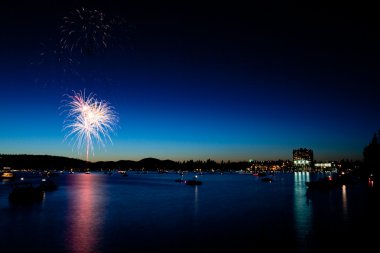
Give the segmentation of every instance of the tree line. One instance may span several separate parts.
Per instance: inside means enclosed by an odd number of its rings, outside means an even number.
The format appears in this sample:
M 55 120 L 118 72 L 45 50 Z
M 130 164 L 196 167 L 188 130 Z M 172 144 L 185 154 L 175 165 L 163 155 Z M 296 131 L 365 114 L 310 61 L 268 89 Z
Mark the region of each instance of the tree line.
M 0 170 L 4 167 L 9 167 L 13 169 L 48 170 L 99 170 L 139 170 L 154 171 L 177 170 L 184 170 L 193 171 L 197 169 L 205 171 L 219 170 L 223 171 L 234 170 L 238 170 L 249 167 L 249 162 L 229 162 L 231 161 L 217 163 L 213 160 L 209 159 L 205 161 L 198 160 L 196 161 L 193 160 L 183 161 L 162 160 L 154 158 L 145 158 L 138 161 L 127 160 L 113 161 L 87 162 L 83 160 L 73 158 L 45 155 L 37 155 L 19 154 L 15 155 L 7 154 L 0 154 Z
M 362 172 L 366 174 L 364 175 L 369 175 L 378 176 L 380 168 L 380 129 L 377 134 L 375 133 L 372 138 L 371 142 L 364 148 L 363 153 L 363 165 Z

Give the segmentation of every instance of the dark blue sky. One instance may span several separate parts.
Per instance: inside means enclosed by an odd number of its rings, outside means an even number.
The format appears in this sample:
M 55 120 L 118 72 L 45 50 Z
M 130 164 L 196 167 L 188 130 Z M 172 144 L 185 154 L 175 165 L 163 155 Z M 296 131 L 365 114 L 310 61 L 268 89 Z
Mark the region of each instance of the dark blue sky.
M 60 108 L 65 94 L 84 89 L 111 103 L 119 115 L 119 127 L 105 149 L 96 147 L 92 161 L 129 159 L 136 160 L 147 157 L 177 160 L 242 160 L 291 159 L 293 149 L 303 147 L 313 149 L 316 160 L 361 159 L 364 146 L 369 143 L 374 133 L 380 128 L 379 81 L 380 39 L 379 18 L 373 6 L 357 6 L 345 4 L 303 5 L 268 3 L 249 6 L 235 3 L 214 5 L 208 4 L 152 4 L 148 2 L 84 1 L 65 1 L 61 3 L 32 2 L 26 3 L 1 4 L 0 78 L 2 115 L 0 125 L 0 153 L 59 155 L 84 159 L 84 152 L 80 153 L 64 140 L 63 122 L 66 117 Z M 106 41 L 107 47 L 84 47 L 88 51 L 70 53 L 60 48 L 63 18 L 81 7 L 91 11 L 96 10 L 104 14 L 104 22 L 113 29 Z M 118 26 L 111 22 L 112 18 L 121 22 Z

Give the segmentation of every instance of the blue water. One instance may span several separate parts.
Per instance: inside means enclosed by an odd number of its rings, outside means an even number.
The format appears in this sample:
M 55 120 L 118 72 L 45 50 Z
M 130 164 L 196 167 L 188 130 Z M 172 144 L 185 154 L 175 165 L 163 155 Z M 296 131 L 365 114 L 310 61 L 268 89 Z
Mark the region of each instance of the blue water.
M 78 174 L 63 174 L 53 178 L 59 185 L 58 191 L 46 192 L 43 202 L 26 205 L 13 205 L 8 202 L 8 195 L 11 188 L 11 182 L 0 181 L 0 252 L 63 252 L 77 253 L 92 252 L 255 252 L 274 252 L 280 250 L 295 252 L 329 252 L 355 249 L 369 251 L 378 247 L 377 237 L 372 229 L 378 230 L 379 221 L 377 204 L 378 200 L 366 183 L 359 183 L 327 191 L 308 192 L 305 183 L 315 176 L 307 173 L 281 173 L 274 175 L 271 183 L 262 182 L 260 178 L 250 175 L 227 174 L 201 175 L 202 186 L 189 186 L 173 181 L 180 177 L 176 174 L 161 174 L 151 173 L 145 174 L 129 173 L 128 178 L 116 173 L 111 176 L 100 173 Z M 38 176 L 25 174 L 26 180 L 39 180 Z M 191 179 L 192 174 L 186 176 Z

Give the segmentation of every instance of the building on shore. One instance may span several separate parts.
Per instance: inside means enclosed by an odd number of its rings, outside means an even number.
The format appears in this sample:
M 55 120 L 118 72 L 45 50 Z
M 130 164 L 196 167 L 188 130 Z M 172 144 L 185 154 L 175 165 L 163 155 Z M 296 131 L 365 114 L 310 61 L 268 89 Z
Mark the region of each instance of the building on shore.
M 293 165 L 295 170 L 304 171 L 310 171 L 313 167 L 313 150 L 304 148 L 300 148 L 298 149 L 294 149 L 293 152 Z

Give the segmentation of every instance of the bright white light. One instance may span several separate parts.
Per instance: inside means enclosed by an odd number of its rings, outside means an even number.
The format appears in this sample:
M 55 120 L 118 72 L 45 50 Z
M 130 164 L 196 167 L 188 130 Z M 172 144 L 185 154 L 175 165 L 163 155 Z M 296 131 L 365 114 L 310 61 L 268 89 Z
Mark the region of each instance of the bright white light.
M 90 150 L 94 154 L 94 141 L 103 146 L 105 146 L 105 141 L 108 140 L 112 142 L 110 135 L 114 130 L 117 125 L 118 119 L 117 113 L 112 110 L 114 109 L 107 101 L 98 101 L 95 97 L 95 95 L 91 93 L 86 97 L 85 93 L 79 92 L 78 93 L 74 92 L 74 95 L 68 97 L 69 99 L 65 105 L 69 108 L 67 117 L 64 126 L 64 130 L 69 129 L 69 132 L 65 135 L 65 140 L 71 137 L 73 139 L 74 145 L 77 149 L 79 153 L 85 146 L 86 152 L 86 159 L 88 162 L 88 157 Z

